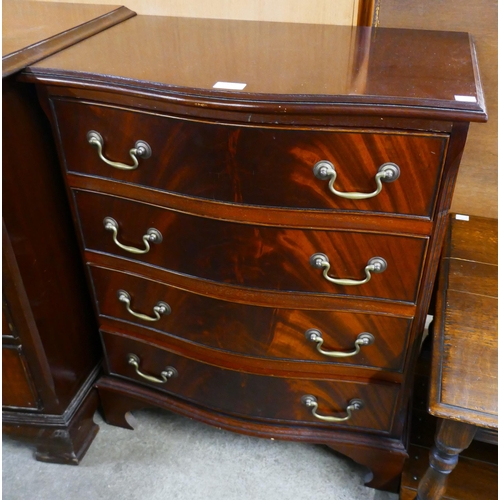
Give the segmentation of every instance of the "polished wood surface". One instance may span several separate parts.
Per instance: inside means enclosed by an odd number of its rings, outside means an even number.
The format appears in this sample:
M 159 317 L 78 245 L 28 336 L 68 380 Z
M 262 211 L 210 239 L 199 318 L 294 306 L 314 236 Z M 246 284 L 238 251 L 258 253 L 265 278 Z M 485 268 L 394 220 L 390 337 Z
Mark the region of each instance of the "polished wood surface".
M 209 298 L 177 289 L 131 274 L 90 266 L 93 288 L 100 315 L 134 323 L 147 330 L 145 334 L 161 344 L 165 335 L 171 336 L 222 351 L 238 353 L 252 358 L 281 359 L 297 365 L 299 361 L 326 366 L 345 365 L 375 367 L 387 370 L 402 371 L 411 320 L 385 315 L 355 314 L 351 312 L 333 311 L 315 311 L 258 307 Z M 316 344 L 306 339 L 305 332 L 311 328 L 320 329 L 324 340 L 323 349 L 328 351 L 353 352 L 355 339 L 364 331 L 374 334 L 375 341 L 372 345 L 362 347 L 360 353 L 352 357 L 336 358 L 326 356 L 316 351 Z M 154 323 L 135 318 L 117 298 L 117 290 L 126 290 L 131 296 L 131 310 L 154 317 L 153 306 L 160 300 L 169 304 L 173 312 Z
M 2 424 L 3 432 L 34 445 L 36 459 L 48 462 L 78 464 L 99 429 L 92 419 L 97 406 L 97 394 L 91 390 L 98 371 L 101 353 L 84 275 L 78 261 L 78 250 L 49 123 L 41 109 L 33 86 L 19 83 L 15 73 L 29 64 L 124 20 L 135 14 L 125 8 L 90 6 L 71 6 L 8 0 L 3 3 L 3 93 L 3 178 L 2 279 L 4 324 L 7 328 L 2 337 L 3 349 L 3 405 Z
M 23 69 L 27 66 L 113 25 L 135 15 L 135 13 L 124 7 L 115 6 L 70 4 L 65 3 L 55 4 L 48 2 L 5 0 L 2 4 L 2 76 L 5 77 Z
M 32 376 L 29 371 L 29 368 L 22 353 L 21 347 L 16 347 L 2 347 L 2 404 L 7 407 L 20 408 L 37 409 L 38 405 L 38 396 L 32 382 Z
M 260 436 L 322 442 L 372 469 L 371 486 L 394 489 L 406 455 L 407 414 L 414 367 L 431 296 L 454 185 L 470 121 L 486 119 L 473 49 L 467 34 L 298 26 L 191 19 L 134 18 L 81 44 L 77 50 L 28 69 L 21 78 L 38 84 L 39 96 L 56 135 L 75 224 L 79 227 L 81 248 L 92 278 L 107 359 L 106 376 L 97 386 L 108 421 L 123 425 L 125 412 L 143 405 L 161 406 L 208 423 Z M 368 314 L 409 323 L 402 371 L 395 371 L 387 358 L 384 366 L 336 364 L 314 359 L 267 357 L 268 337 L 293 346 L 286 336 L 297 334 L 310 319 L 355 326 Z M 324 151 L 345 167 L 351 188 L 366 188 L 366 174 L 387 157 L 390 149 L 411 161 L 399 183 L 392 184 L 392 200 L 365 202 L 361 209 L 317 204 L 317 191 L 305 198 L 303 186 L 312 186 L 303 165 Z M 325 408 L 340 410 L 346 387 L 388 389 L 392 397 L 381 396 L 372 416 L 361 427 L 342 425 L 343 434 L 305 417 L 293 406 L 300 384 L 323 391 Z M 100 276 L 97 267 L 108 267 L 126 276 L 133 309 L 146 314 L 166 289 L 176 309 L 195 300 L 196 307 L 176 330 L 143 326 L 116 307 L 116 287 L 122 278 Z M 129 160 L 128 150 L 140 139 L 152 142 L 155 157 L 142 161 L 132 177 L 102 169 L 95 150 L 85 140 L 87 130 L 72 118 L 78 108 L 85 124 L 100 123 L 105 137 L 104 153 L 113 160 Z M 360 279 L 368 259 L 380 253 L 388 261 L 388 269 L 361 287 L 342 287 L 329 283 L 308 262 L 314 251 L 329 254 L 333 276 Z M 119 221 L 118 240 L 138 247 L 148 227 L 160 229 L 165 240 L 141 257 L 118 249 L 102 222 L 107 215 Z M 125 356 L 137 348 L 144 373 L 159 375 L 169 361 L 187 371 L 186 384 L 179 387 L 180 377 L 168 382 L 164 389 L 138 376 Z M 218 80 L 246 83 L 243 90 L 212 89 Z M 390 339 L 398 327 L 391 324 L 383 339 Z M 266 170 L 281 172 L 277 179 L 264 175 Z M 177 321 L 174 308 L 164 323 Z M 125 36 L 136 43 L 130 48 L 120 37 Z M 276 410 L 274 392 L 283 396 Z M 280 324 L 293 321 L 292 333 Z M 410 187 L 402 193 L 397 189 L 406 181 Z M 241 332 L 228 340 L 223 332 Z M 145 52 L 146 33 L 153 41 Z M 341 327 L 342 337 L 350 339 L 347 328 Z M 218 393 L 210 381 L 220 380 Z M 270 346 L 287 356 L 284 347 Z M 327 194 L 325 182 L 318 193 Z
M 474 54 L 468 34 L 462 33 L 421 32 L 360 27 L 325 26 L 140 16 L 129 20 L 63 52 L 32 66 L 29 71 L 31 81 L 62 81 L 75 71 L 83 78 L 128 92 L 140 88 L 149 92 L 159 90 L 167 99 L 182 92 L 196 96 L 210 96 L 219 102 L 218 107 L 233 107 L 248 101 L 272 101 L 284 103 L 274 108 L 277 115 L 305 109 L 312 103 L 357 103 L 356 107 L 350 107 L 350 113 L 380 114 L 380 109 L 375 111 L 372 105 L 379 104 L 390 115 L 430 117 L 446 116 L 458 119 L 485 121 L 486 115 Z M 219 81 L 243 83 L 247 86 L 241 91 L 216 90 L 212 88 Z M 467 96 L 468 103 L 454 97 Z M 391 66 L 384 64 L 389 53 Z M 252 106 L 249 102 L 246 108 L 249 112 Z M 222 100 L 230 96 L 231 102 Z
M 68 171 L 151 187 L 215 201 L 278 207 L 391 213 L 432 217 L 442 161 L 447 148 L 447 137 L 443 135 L 365 132 L 337 130 L 310 130 L 232 126 L 165 117 L 101 105 L 90 105 L 81 102 L 55 99 L 52 103 L 58 122 L 65 125 L 58 129 L 64 156 L 64 165 Z M 349 200 L 332 194 L 328 189 L 328 181 L 316 179 L 312 169 L 321 160 L 331 161 L 339 173 L 334 186 L 338 191 L 371 193 L 375 190 L 375 177 L 380 166 L 388 162 L 396 163 L 401 169 L 400 179 L 384 184 L 381 194 L 367 200 Z M 128 153 L 138 139 L 146 141 L 153 151 L 151 158 L 139 160 L 140 167 L 132 171 L 124 171 L 109 166 L 99 158 L 96 149 L 89 144 L 86 135 L 91 130 L 99 131 L 104 140 L 103 154 L 109 159 L 129 165 L 133 162 Z
M 34 89 L 30 86 L 18 86 L 11 80 L 3 82 L 3 118 L 17 117 L 3 127 L 3 143 L 10 146 L 3 148 L 3 216 L 40 338 L 44 354 L 49 359 L 52 382 L 58 394 L 52 407 L 46 402 L 47 410 L 57 412 L 71 401 L 83 381 L 92 371 L 99 359 L 98 339 L 90 334 L 95 328 L 83 273 L 79 264 L 78 249 L 64 191 L 64 186 L 58 170 L 57 156 L 46 119 L 38 105 Z
M 390 431 L 394 406 L 399 388 L 396 384 L 340 382 L 323 381 L 260 376 L 211 366 L 181 357 L 135 339 L 106 332 L 101 332 L 107 355 L 107 362 L 110 373 L 122 376 L 178 396 L 193 403 L 232 415 L 252 418 L 258 420 L 274 420 L 284 424 L 292 422 L 301 425 L 315 425 L 332 428 L 343 427 L 369 429 L 384 432 Z M 347 404 L 352 398 L 359 398 L 366 404 L 363 409 L 353 413 L 352 418 L 345 422 L 335 423 L 326 423 L 315 418 L 307 407 L 301 403 L 301 396 L 311 394 L 318 398 L 318 413 L 333 416 L 344 417 Z M 158 377 L 167 366 L 174 366 L 179 376 L 169 379 L 166 384 L 156 384 L 146 381 L 135 373 L 135 368 L 127 363 L 129 353 L 136 354 L 140 360 L 140 371 Z
M 144 15 L 170 16 L 227 19 L 305 23 L 344 25 L 350 25 L 363 22 L 363 25 L 371 25 L 371 18 L 373 14 L 373 0 L 338 0 L 333 4 L 328 0 L 309 0 L 306 5 L 300 0 L 276 0 L 272 2 L 250 2 L 243 0 L 212 0 L 208 2 L 201 0 L 170 0 L 166 2 L 159 0 L 129 0 L 126 5 L 139 14 Z M 80 3 L 92 3 L 96 0 L 74 0 Z M 100 0 L 100 4 L 110 4 L 114 0 Z
M 498 34 L 498 3 L 487 0 L 477 0 L 473 4 L 468 0 L 445 0 L 437 2 L 433 0 L 377 0 L 376 25 L 382 27 L 462 31 L 470 32 L 474 38 L 489 117 L 488 123 L 485 127 L 472 124 L 467 145 L 465 149 L 452 204 L 453 212 L 498 219 Z
M 232 223 L 157 209 L 152 206 L 133 202 L 120 198 L 80 191 L 73 191 L 82 232 L 82 239 L 86 249 L 120 256 L 188 275 L 225 283 L 247 287 L 280 290 L 285 292 L 298 291 L 370 297 L 415 302 L 420 280 L 422 263 L 425 255 L 427 239 L 378 234 L 348 232 L 292 230 Z M 358 280 L 365 279 L 365 267 L 371 258 L 381 256 L 387 263 L 387 269 L 382 273 L 373 273 L 370 281 L 362 285 L 344 286 L 331 283 L 323 277 L 322 270 L 313 268 L 308 259 L 317 252 L 327 254 L 331 265 L 330 276 Z M 118 247 L 113 240 L 112 233 L 105 229 L 103 222 L 106 217 L 111 217 L 119 224 L 118 240 L 121 244 L 144 249 L 143 236 L 149 228 L 156 228 L 165 239 L 160 243 L 151 245 L 151 250 L 143 255 L 135 255 Z
M 437 384 L 431 388 L 429 404 L 431 413 L 439 417 L 455 419 L 468 423 L 497 429 L 498 405 L 497 313 L 498 303 L 498 251 L 497 220 L 471 217 L 469 221 L 458 220 L 452 216 L 450 223 L 441 271 L 436 310 L 433 369 L 432 375 Z
M 145 265 L 138 261 L 134 261 L 115 256 L 89 251 L 85 251 L 84 258 L 88 264 L 132 273 L 163 284 L 167 286 L 173 286 L 180 289 L 213 298 L 243 304 L 267 307 L 319 310 L 343 310 L 351 312 L 363 311 L 367 313 L 380 313 L 411 318 L 415 316 L 417 309 L 415 305 L 401 302 L 381 301 L 368 300 L 346 295 L 316 294 L 295 292 L 288 294 L 267 289 L 254 289 L 246 287 L 214 282 L 171 272 L 164 269 Z

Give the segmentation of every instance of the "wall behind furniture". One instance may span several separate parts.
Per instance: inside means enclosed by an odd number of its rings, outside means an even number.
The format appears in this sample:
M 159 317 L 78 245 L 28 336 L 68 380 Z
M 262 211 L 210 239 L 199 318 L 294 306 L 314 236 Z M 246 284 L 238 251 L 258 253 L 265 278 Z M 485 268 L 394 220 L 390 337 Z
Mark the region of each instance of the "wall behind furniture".
M 272 21 L 329 24 L 353 25 L 358 24 L 358 10 L 365 11 L 372 6 L 374 0 L 275 0 L 269 1 L 247 0 L 127 0 L 124 5 L 141 15 L 158 15 L 211 18 Z M 115 0 L 68 0 L 72 3 L 82 3 L 121 4 Z M 48 0 L 52 1 L 69 1 L 67 0 Z
M 376 6 L 375 25 L 386 27 L 457 31 L 466 31 L 472 34 L 475 41 L 489 119 L 487 124 L 471 123 L 469 135 L 459 173 L 451 209 L 454 212 L 493 218 L 498 218 L 498 58 L 498 2 L 494 0 L 430 0 L 377 0 Z

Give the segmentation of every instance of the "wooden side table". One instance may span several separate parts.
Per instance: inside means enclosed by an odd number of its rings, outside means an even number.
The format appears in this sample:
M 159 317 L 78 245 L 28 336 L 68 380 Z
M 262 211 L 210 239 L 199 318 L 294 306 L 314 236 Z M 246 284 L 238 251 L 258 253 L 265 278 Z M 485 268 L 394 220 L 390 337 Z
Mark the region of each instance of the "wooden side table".
M 441 499 L 445 492 L 447 477 L 457 464 L 459 453 L 469 446 L 475 436 L 490 441 L 496 440 L 498 410 L 497 391 L 498 362 L 497 357 L 498 251 L 497 220 L 475 217 L 463 221 L 461 216 L 451 215 L 441 263 L 434 329 L 432 369 L 429 402 L 429 412 L 440 419 L 436 433 L 435 444 L 430 453 L 430 466 L 419 484 L 417 500 Z

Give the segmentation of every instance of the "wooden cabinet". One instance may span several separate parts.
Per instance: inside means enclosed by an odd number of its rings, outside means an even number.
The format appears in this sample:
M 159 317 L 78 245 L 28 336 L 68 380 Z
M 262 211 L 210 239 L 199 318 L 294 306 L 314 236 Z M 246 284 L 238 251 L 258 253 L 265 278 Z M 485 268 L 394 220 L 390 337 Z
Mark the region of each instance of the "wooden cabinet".
M 486 115 L 471 42 L 467 34 L 151 17 L 139 16 L 29 68 L 22 77 L 37 84 L 41 101 L 52 123 L 83 256 L 91 286 L 106 358 L 106 374 L 97 384 L 107 421 L 127 428 L 126 412 L 145 406 L 159 406 L 228 429 L 264 437 L 323 443 L 370 467 L 373 473 L 367 485 L 395 490 L 406 454 L 405 437 L 413 368 L 420 344 L 445 229 L 445 223 L 469 121 L 485 121 Z
M 33 85 L 18 82 L 17 77 L 25 66 L 104 29 L 133 15 L 127 8 L 48 4 L 43 3 L 6 1 L 3 5 L 3 156 L 3 237 L 2 244 L 3 334 L 2 338 L 3 410 L 2 420 L 4 433 L 26 440 L 35 446 L 37 459 L 49 462 L 78 464 L 99 429 L 92 420 L 97 404 L 97 396 L 92 387 L 98 375 L 102 355 L 84 274 L 79 263 L 78 248 L 49 122 L 41 109 Z

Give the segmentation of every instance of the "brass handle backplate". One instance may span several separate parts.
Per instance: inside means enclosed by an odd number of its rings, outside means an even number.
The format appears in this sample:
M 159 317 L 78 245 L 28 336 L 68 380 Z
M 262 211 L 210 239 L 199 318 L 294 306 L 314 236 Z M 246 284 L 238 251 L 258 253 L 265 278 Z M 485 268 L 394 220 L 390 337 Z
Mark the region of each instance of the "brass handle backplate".
M 387 262 L 381 257 L 374 257 L 370 259 L 364 269 L 365 274 L 365 278 L 361 280 L 346 279 L 334 278 L 328 275 L 328 271 L 330 270 L 330 265 L 328 257 L 322 253 L 315 253 L 309 258 L 310 265 L 315 268 L 323 269 L 323 277 L 328 281 L 335 284 L 345 286 L 355 286 L 364 284 L 370 281 L 372 273 L 383 273 L 387 268 Z
M 133 161 L 133 165 L 129 165 L 119 162 L 108 160 L 103 154 L 104 141 L 100 133 L 92 130 L 87 133 L 87 141 L 96 148 L 100 159 L 107 164 L 115 168 L 122 170 L 133 170 L 137 168 L 139 164 L 138 158 L 147 159 L 153 154 L 151 148 L 147 142 L 140 140 L 136 141 L 134 148 L 129 150 L 129 154 Z
M 103 221 L 104 227 L 107 231 L 111 231 L 113 234 L 113 240 L 116 245 L 120 248 L 130 253 L 137 254 L 144 254 L 150 252 L 150 243 L 160 244 L 162 240 L 162 234 L 157 229 L 153 228 L 148 229 L 143 237 L 143 240 L 145 247 L 144 249 L 140 249 L 122 244 L 117 240 L 119 226 L 117 222 L 113 218 L 109 217 L 105 217 Z
M 343 422 L 349 420 L 352 416 L 353 411 L 361 410 L 364 406 L 364 402 L 360 399 L 354 399 L 350 400 L 346 409 L 347 415 L 344 417 L 338 417 L 328 416 L 322 415 L 317 413 L 318 404 L 316 396 L 311 395 L 303 395 L 300 402 L 310 409 L 313 416 L 318 419 L 327 422 Z
M 138 318 L 146 321 L 153 322 L 157 321 L 164 315 L 168 315 L 172 312 L 170 306 L 166 303 L 161 301 L 157 302 L 153 309 L 155 317 L 151 317 L 141 313 L 134 312 L 131 308 L 131 296 L 127 291 L 123 290 L 118 290 L 117 295 L 119 301 L 125 304 L 128 312 L 132 315 Z
M 148 375 L 141 372 L 139 368 L 140 362 L 140 358 L 135 354 L 132 353 L 127 355 L 127 362 L 135 368 L 135 372 L 142 378 L 146 379 L 150 382 L 162 384 L 167 383 L 170 378 L 174 378 L 178 376 L 178 373 L 176 369 L 170 366 L 167 367 L 160 373 L 161 379 L 154 376 Z
M 337 196 L 348 199 L 359 200 L 368 199 L 377 196 L 382 190 L 382 182 L 388 183 L 393 182 L 399 178 L 400 174 L 400 170 L 399 166 L 391 162 L 386 163 L 380 166 L 378 171 L 375 176 L 376 190 L 370 193 L 350 192 L 343 192 L 337 191 L 334 187 L 334 183 L 337 177 L 337 172 L 334 166 L 331 162 L 325 160 L 321 160 L 314 165 L 313 172 L 316 178 L 323 180 L 329 179 L 329 184 L 328 186 L 331 192 Z
M 329 357 L 341 358 L 350 357 L 356 355 L 360 352 L 362 346 L 367 346 L 373 344 L 375 340 L 374 336 L 370 333 L 366 332 L 360 333 L 354 343 L 354 350 L 349 352 L 329 351 L 322 349 L 322 346 L 324 341 L 321 330 L 316 329 L 308 329 L 305 333 L 305 337 L 309 340 L 316 343 L 316 349 L 322 354 Z

